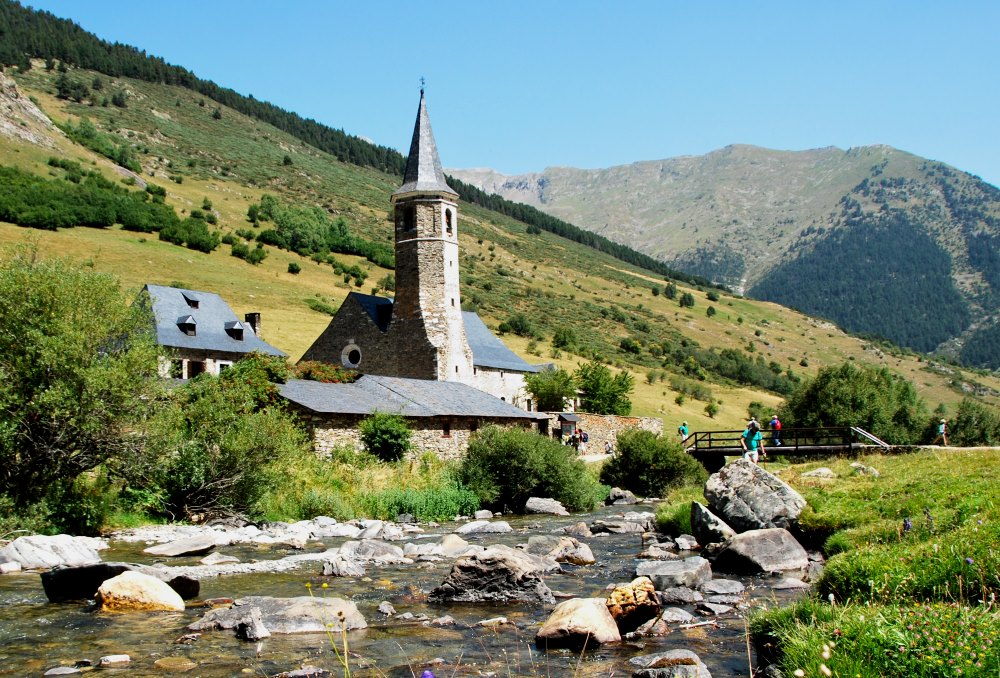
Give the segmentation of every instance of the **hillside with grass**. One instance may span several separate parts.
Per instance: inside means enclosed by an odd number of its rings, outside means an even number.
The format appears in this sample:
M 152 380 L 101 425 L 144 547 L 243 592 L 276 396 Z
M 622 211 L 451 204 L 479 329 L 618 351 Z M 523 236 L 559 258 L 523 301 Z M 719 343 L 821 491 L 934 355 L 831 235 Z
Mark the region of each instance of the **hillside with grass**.
M 391 244 L 389 197 L 400 177 L 342 161 L 288 134 L 179 85 L 157 84 L 36 60 L 29 70 L 9 69 L 3 85 L 2 165 L 53 188 L 125 192 L 114 200 L 163 204 L 181 224 L 196 224 L 220 242 L 208 252 L 175 243 L 154 230 L 128 230 L 118 222 L 94 227 L 30 228 L 0 223 L 0 242 L 7 246 L 34 240 L 46 256 L 70 256 L 115 275 L 132 291 L 149 282 L 218 292 L 237 312 L 262 311 L 264 338 L 297 359 L 326 326 L 331 314 L 350 290 L 391 294 L 392 270 L 376 257 L 342 251 L 322 252 L 259 235 L 278 230 L 266 205 L 277 205 L 279 211 L 305 210 L 318 224 L 340 228 L 348 240 L 377 249 Z M 593 358 L 635 373 L 634 414 L 663 416 L 669 428 L 686 419 L 693 430 L 739 426 L 752 402 L 772 409 L 797 382 L 824 366 L 855 360 L 888 367 L 913 380 L 930 405 L 953 407 L 969 393 L 997 401 L 1000 382 L 985 373 L 973 373 L 884 344 L 850 337 L 832 325 L 773 304 L 754 301 L 650 271 L 570 239 L 463 201 L 460 219 L 463 306 L 479 312 L 493 329 L 519 314 L 528 320 L 503 339 L 530 362 L 551 362 L 570 369 Z M 66 92 L 66 82 L 85 83 L 87 92 L 78 97 Z M 253 264 L 246 253 L 258 250 L 262 257 Z

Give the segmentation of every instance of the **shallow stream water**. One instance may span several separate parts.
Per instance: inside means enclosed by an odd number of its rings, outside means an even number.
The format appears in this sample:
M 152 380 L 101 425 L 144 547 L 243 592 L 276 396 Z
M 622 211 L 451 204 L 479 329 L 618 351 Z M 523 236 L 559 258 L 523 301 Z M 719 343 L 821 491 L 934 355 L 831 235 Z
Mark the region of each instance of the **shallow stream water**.
M 628 658 L 673 649 L 690 649 L 699 655 L 715 677 L 750 675 L 743 617 L 735 613 L 716 618 L 717 625 L 673 630 L 665 636 L 628 640 L 581 654 L 564 651 L 540 652 L 534 645 L 534 635 L 552 609 L 541 605 L 430 604 L 425 595 L 444 580 L 454 561 L 370 568 L 365 578 L 322 577 L 322 562 L 306 561 L 295 571 L 274 574 L 228 575 L 201 580 L 200 600 L 258 595 L 277 597 L 308 596 L 311 582 L 313 595 L 342 597 L 355 602 L 370 628 L 347 633 L 350 676 L 418 677 L 429 667 L 438 678 L 454 676 L 631 676 Z M 192 676 L 221 677 L 245 675 L 272 676 L 308 665 L 324 668 L 336 676 L 346 675 L 331 646 L 331 639 L 322 634 L 275 636 L 256 642 L 239 641 L 231 631 L 206 632 L 193 639 L 185 626 L 201 618 L 208 609 L 191 600 L 183 613 L 96 613 L 82 603 L 49 604 L 37 572 L 0 576 L 0 676 L 38 676 L 55 667 L 96 665 L 100 656 L 129 654 L 130 663 L 99 671 L 137 676 L 156 676 L 182 672 Z M 565 572 L 543 576 L 557 597 L 605 597 L 608 585 L 633 580 L 642 544 L 639 534 L 595 536 L 586 540 L 598 561 L 593 566 L 562 565 Z M 533 534 L 548 534 L 568 524 L 616 515 L 620 506 L 567 517 L 543 516 L 508 517 L 513 533 L 465 536 L 472 543 L 517 545 Z M 278 559 L 302 551 L 272 546 L 235 545 L 218 549 L 243 561 Z M 767 578 L 744 578 L 750 604 L 782 604 L 799 595 L 770 590 Z M 143 543 L 112 542 L 101 559 L 150 564 L 165 562 L 142 553 Z M 439 627 L 398 619 L 406 612 L 432 619 L 450 614 L 457 624 Z M 446 523 L 408 539 L 432 538 L 454 531 L 457 523 Z M 306 551 L 322 551 L 348 540 L 328 539 L 310 543 Z M 376 609 L 383 600 L 391 603 L 398 614 L 388 619 Z M 476 626 L 479 621 L 504 616 L 511 623 L 492 627 Z M 199 558 L 172 558 L 168 565 L 197 565 Z

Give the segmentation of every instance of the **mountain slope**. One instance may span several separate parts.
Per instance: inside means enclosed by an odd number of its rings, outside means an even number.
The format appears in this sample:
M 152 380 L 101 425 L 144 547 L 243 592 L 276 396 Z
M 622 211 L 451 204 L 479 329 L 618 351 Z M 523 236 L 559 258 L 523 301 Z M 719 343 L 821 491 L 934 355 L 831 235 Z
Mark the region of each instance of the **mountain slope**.
M 965 344 L 976 345 L 979 334 L 994 327 L 998 317 L 997 295 L 1000 263 L 992 254 L 1000 237 L 1000 191 L 975 177 L 884 145 L 844 150 L 829 148 L 798 152 L 775 151 L 749 146 L 732 146 L 702 156 L 645 162 L 599 170 L 551 168 L 542 173 L 507 177 L 488 170 L 450 170 L 459 178 L 489 192 L 532 205 L 659 258 L 678 269 L 728 285 L 738 292 L 786 304 L 834 320 L 851 331 L 876 334 L 910 347 L 961 357 Z M 930 270 L 918 265 L 906 271 L 890 271 L 889 260 L 869 257 L 837 262 L 827 274 L 838 277 L 837 289 L 812 286 L 823 252 L 813 253 L 820 243 L 831 238 L 826 249 L 867 237 L 849 235 L 853 229 L 877 230 L 888 252 L 920 262 L 928 257 L 946 260 L 945 270 L 935 264 L 933 281 L 926 280 Z M 871 295 L 873 286 L 914 291 L 929 287 L 945 290 L 926 304 L 944 310 L 946 333 L 927 320 L 919 331 L 909 327 L 911 310 L 892 301 L 893 295 L 876 292 L 871 304 L 856 303 Z M 979 350 L 972 362 L 1000 368 L 1000 354 Z M 908 223 L 917 231 L 884 227 L 882 222 Z

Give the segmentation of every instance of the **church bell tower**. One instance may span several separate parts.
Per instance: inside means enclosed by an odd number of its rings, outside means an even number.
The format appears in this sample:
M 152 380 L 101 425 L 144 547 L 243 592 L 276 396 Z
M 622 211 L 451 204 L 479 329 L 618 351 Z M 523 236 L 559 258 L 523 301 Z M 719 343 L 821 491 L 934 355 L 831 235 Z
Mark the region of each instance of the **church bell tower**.
M 389 330 L 396 345 L 399 376 L 471 383 L 473 378 L 472 352 L 466 336 L 460 300 L 457 192 L 447 186 L 429 120 L 422 87 L 419 106 L 402 186 L 392 194 L 395 227 L 396 293 Z

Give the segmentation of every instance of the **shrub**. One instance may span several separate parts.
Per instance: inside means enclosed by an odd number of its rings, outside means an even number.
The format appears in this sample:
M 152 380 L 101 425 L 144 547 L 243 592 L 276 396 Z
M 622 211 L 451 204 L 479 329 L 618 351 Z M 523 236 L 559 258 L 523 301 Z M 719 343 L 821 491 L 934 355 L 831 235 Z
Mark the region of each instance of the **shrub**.
M 288 262 L 287 272 L 291 274 L 298 274 L 301 270 L 301 266 L 296 262 Z
M 995 446 L 1000 444 L 1000 411 L 970 399 L 966 398 L 960 404 L 953 422 L 950 427 L 949 436 L 951 444 L 961 446 Z
M 583 393 L 581 406 L 583 411 L 599 414 L 629 415 L 632 405 L 628 396 L 633 391 L 634 379 L 626 370 L 613 375 L 608 367 L 597 362 L 591 361 L 578 367 L 574 374 L 577 384 Z
M 479 499 L 473 492 L 455 483 L 444 486 L 424 489 L 404 488 L 394 488 L 366 496 L 364 503 L 369 516 L 386 520 L 393 520 L 400 514 L 404 513 L 413 515 L 415 519 L 422 521 L 439 521 L 452 519 L 459 515 L 472 515 L 479 507 Z
M 366 450 L 371 454 L 384 461 L 395 461 L 403 457 L 411 447 L 412 432 L 402 415 L 379 412 L 375 412 L 359 424 L 359 429 L 362 442 Z
M 534 329 L 532 324 L 528 317 L 522 313 L 515 313 L 504 322 L 498 328 L 501 333 L 512 333 L 524 337 L 529 337 L 534 335 Z
M 357 373 L 334 364 L 317 361 L 301 361 L 294 366 L 294 376 L 299 379 L 312 380 L 327 383 L 351 383 L 359 377 Z
M 602 483 L 630 490 L 640 496 L 664 497 L 670 489 L 689 483 L 705 481 L 707 473 L 698 461 L 684 452 L 679 443 L 671 438 L 636 429 L 620 432 L 617 439 L 617 454 L 603 466 L 600 478 Z
M 576 458 L 573 449 L 531 431 L 490 425 L 478 431 L 472 438 L 458 474 L 459 481 L 477 495 L 483 506 L 496 510 L 522 511 L 527 500 L 533 496 L 557 499 L 570 510 L 590 510 L 607 495 L 607 488 L 602 488 L 588 471 L 584 463 Z

